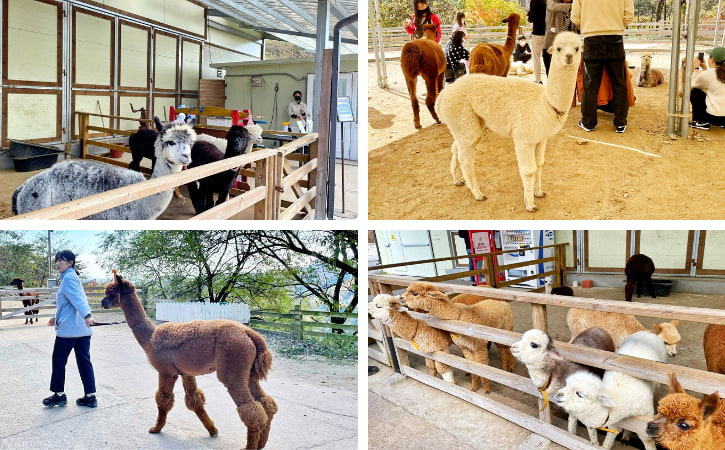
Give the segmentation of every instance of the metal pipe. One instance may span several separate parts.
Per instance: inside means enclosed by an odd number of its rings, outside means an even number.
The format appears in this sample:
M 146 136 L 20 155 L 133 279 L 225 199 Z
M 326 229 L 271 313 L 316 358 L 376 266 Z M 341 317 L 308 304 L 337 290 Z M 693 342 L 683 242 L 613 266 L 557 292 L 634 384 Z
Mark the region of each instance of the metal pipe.
M 330 121 L 328 145 L 328 170 L 327 193 L 327 218 L 332 220 L 334 215 L 335 172 L 336 154 L 336 136 L 337 128 L 336 124 L 337 116 L 337 94 L 339 74 L 340 54 L 340 36 L 341 28 L 358 21 L 358 13 L 353 15 L 339 21 L 334 27 L 333 39 L 334 43 L 333 48 L 330 94 L 330 112 L 329 119 Z
M 377 84 L 379 88 L 388 89 L 388 81 L 386 64 L 384 43 L 382 37 L 382 22 L 380 13 L 379 2 L 378 0 L 370 0 L 370 12 L 373 16 L 371 21 L 373 34 L 373 45 L 375 56 L 377 76 Z
M 670 71 L 669 96 L 667 126 L 667 135 L 676 135 L 676 125 L 675 114 L 677 113 L 678 87 L 679 70 L 680 66 L 679 59 L 681 20 L 681 4 L 682 0 L 678 0 L 679 5 L 673 4 L 672 14 L 673 20 L 671 54 Z
M 686 138 L 688 134 L 688 115 L 690 111 L 690 88 L 692 69 L 694 56 L 698 20 L 701 4 L 701 0 L 695 0 L 693 8 L 692 2 L 689 4 L 688 31 L 687 35 L 686 58 L 683 90 L 682 105 L 680 121 L 680 128 L 679 132 L 680 136 Z

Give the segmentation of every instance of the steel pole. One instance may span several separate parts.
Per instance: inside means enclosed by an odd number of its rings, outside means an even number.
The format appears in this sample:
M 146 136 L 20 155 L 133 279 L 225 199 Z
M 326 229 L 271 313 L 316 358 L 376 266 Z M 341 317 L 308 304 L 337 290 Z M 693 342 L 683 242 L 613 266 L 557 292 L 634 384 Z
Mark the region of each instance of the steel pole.
M 681 0 L 676 0 L 673 4 L 672 16 L 673 18 L 670 73 L 668 113 L 667 126 L 667 134 L 671 136 L 676 134 L 676 125 L 675 114 L 677 114 L 678 87 L 678 82 L 680 65 L 679 61 L 681 20 Z
M 681 114 L 680 121 L 680 128 L 679 132 L 681 137 L 687 137 L 688 133 L 688 116 L 690 112 L 690 87 L 692 70 L 689 69 L 693 67 L 692 63 L 694 58 L 695 44 L 697 33 L 697 27 L 700 8 L 701 0 L 694 0 L 694 8 L 691 2 L 689 6 L 688 28 L 686 52 L 685 75 L 684 82 Z

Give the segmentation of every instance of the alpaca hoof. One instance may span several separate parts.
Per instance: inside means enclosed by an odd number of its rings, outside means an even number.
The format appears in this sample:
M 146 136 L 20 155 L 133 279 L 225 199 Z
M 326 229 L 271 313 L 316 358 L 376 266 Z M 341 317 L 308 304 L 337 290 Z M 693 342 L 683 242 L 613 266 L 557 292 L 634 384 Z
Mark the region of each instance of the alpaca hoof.
M 215 427 L 211 428 L 213 429 L 208 430 L 210 435 L 210 437 L 214 437 L 218 435 L 218 429 Z
M 542 198 L 546 197 L 546 193 L 544 192 L 539 192 L 541 193 L 536 193 L 533 195 L 537 198 Z
M 484 387 L 483 389 L 483 393 L 485 394 L 489 394 L 491 392 L 491 388 L 489 387 Z
M 537 211 L 537 207 L 534 205 L 535 206 L 528 207 L 525 209 L 529 212 L 533 212 L 532 213 Z
M 485 197 L 482 193 L 481 195 L 474 195 L 475 199 L 478 201 L 482 201 L 486 199 L 486 195 Z
M 466 183 L 463 181 L 455 181 L 454 179 L 454 185 L 458 186 L 462 186 Z
M 416 129 L 420 129 L 423 127 L 418 123 L 416 123 L 415 126 Z
M 149 433 L 156 434 L 161 432 L 161 428 L 153 427 L 148 430 Z

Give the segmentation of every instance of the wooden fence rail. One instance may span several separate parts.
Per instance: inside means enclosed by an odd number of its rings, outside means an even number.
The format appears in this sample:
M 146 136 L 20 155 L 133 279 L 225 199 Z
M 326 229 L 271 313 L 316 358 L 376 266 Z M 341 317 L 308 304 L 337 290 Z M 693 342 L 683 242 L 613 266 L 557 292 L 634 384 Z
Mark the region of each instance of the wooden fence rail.
M 331 336 L 348 339 L 358 339 L 355 334 L 334 333 L 330 330 L 357 330 L 359 325 L 341 324 L 337 324 L 329 322 L 320 322 L 312 320 L 304 320 L 305 317 L 317 317 L 358 318 L 358 313 L 352 313 L 316 311 L 294 309 L 291 313 L 285 313 L 269 312 L 258 310 L 251 311 L 252 318 L 250 323 L 253 328 L 269 329 L 269 327 L 282 329 L 284 333 L 289 335 L 298 339 L 302 339 L 306 337 L 329 337 Z M 268 317 L 285 320 L 284 322 L 255 319 L 254 316 Z M 326 329 L 323 331 L 314 331 L 310 329 Z
M 390 329 L 377 321 L 369 318 L 369 336 L 378 343 L 379 349 L 369 348 L 369 357 L 397 368 L 402 374 L 466 400 L 564 446 L 571 448 L 592 448 L 589 443 L 552 425 L 551 407 L 539 413 L 539 418 L 528 416 L 499 403 L 455 385 L 445 383 L 411 367 L 408 361 L 408 353 L 414 353 L 489 379 L 536 397 L 540 410 L 544 404 L 539 392 L 530 379 L 442 352 L 428 354 L 416 349 L 407 341 L 393 336 Z M 520 292 L 446 283 L 435 283 L 436 287 L 443 292 L 479 295 L 503 300 L 529 303 L 532 307 L 532 322 L 534 327 L 546 331 L 548 327 L 546 305 L 614 312 L 627 314 L 719 324 L 725 324 L 725 310 L 656 304 L 644 304 L 576 297 L 568 297 L 528 292 Z M 614 370 L 643 379 L 667 384 L 669 374 L 674 372 L 685 389 L 707 394 L 717 391 L 725 395 L 725 376 L 673 364 L 667 364 L 569 344 L 564 342 L 554 342 L 562 355 L 570 360 L 607 370 Z M 411 311 L 409 314 L 433 327 L 494 342 L 510 345 L 519 340 L 522 334 L 458 321 L 442 320 L 436 317 Z M 412 278 L 370 274 L 368 280 L 372 294 L 392 293 L 394 289 L 404 288 L 419 280 Z M 623 428 L 636 432 L 643 432 L 647 421 L 630 418 L 619 423 Z
M 32 212 L 10 218 L 12 220 L 55 219 L 78 219 L 161 192 L 169 190 L 223 171 L 254 164 L 255 172 L 242 172 L 255 177 L 255 188 L 193 217 L 194 220 L 227 219 L 253 207 L 255 220 L 267 220 L 305 218 L 312 218 L 316 196 L 326 194 L 324 189 L 318 190 L 316 185 L 318 162 L 318 133 L 311 133 L 302 136 L 278 148 L 264 149 L 161 177 Z M 116 144 L 91 139 L 89 131 L 101 131 L 114 134 L 120 130 L 89 125 L 89 117 L 93 116 L 122 119 L 116 116 L 78 112 L 82 153 L 82 157 L 128 168 L 128 163 L 104 156 L 89 153 L 88 149 L 90 145 L 129 153 L 129 148 Z M 292 154 L 307 145 L 310 150 L 309 155 Z M 294 198 L 292 202 L 281 199 L 284 192 L 291 192 Z M 295 170 L 292 166 L 292 162 L 299 165 Z

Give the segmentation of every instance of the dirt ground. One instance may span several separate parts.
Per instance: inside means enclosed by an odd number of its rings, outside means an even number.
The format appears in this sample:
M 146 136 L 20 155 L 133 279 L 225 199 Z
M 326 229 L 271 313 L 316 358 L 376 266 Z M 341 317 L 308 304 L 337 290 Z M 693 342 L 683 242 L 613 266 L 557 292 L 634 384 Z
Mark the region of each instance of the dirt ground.
M 680 320 L 679 331 L 683 339 L 678 346 L 678 354 L 670 359 L 669 363 L 697 369 L 706 370 L 702 345 L 703 335 L 706 324 Z M 667 297 L 659 297 L 655 299 L 644 297 L 635 300 L 644 303 L 652 303 L 696 307 L 703 307 L 721 309 L 725 309 L 725 295 L 710 295 L 673 292 Z M 514 389 L 491 382 L 492 392 L 495 398 L 513 407 L 519 408 L 524 404 L 528 409 L 535 408 L 537 403 L 534 397 Z M 571 337 L 566 322 L 567 307 L 547 306 L 549 333 L 556 341 L 568 341 Z M 509 302 L 514 317 L 514 331 L 523 333 L 532 327 L 531 306 L 524 302 Z M 576 296 L 615 300 L 623 300 L 623 289 L 598 287 L 586 288 L 573 288 Z M 456 384 L 470 388 L 470 377 L 456 369 L 455 374 Z M 423 358 L 409 353 L 411 365 L 427 374 Z M 493 345 L 490 351 L 490 364 L 494 367 L 501 368 L 501 360 L 497 348 Z M 528 378 L 528 372 L 524 365 L 516 360 L 515 373 Z M 641 323 L 648 328 L 654 323 L 665 320 L 638 316 Z M 666 387 L 659 385 L 656 398 L 666 395 Z M 453 345 L 450 352 L 462 356 Z M 565 417 L 561 411 L 560 417 Z
M 630 109 L 626 134 L 616 134 L 612 125 L 613 115 L 599 111 L 597 130 L 587 133 L 576 126 L 581 117 L 578 106 L 572 109 L 562 131 L 548 142 L 542 184 L 547 197 L 535 200 L 539 211 L 532 214 L 524 209 L 523 192 L 511 139 L 500 137 L 489 131 L 485 152 L 479 147 L 476 158 L 476 173 L 486 200 L 476 202 L 467 186 L 455 186 L 449 173 L 451 137 L 446 126 L 435 124 L 424 105 L 425 85 L 419 77 L 418 91 L 421 101 L 421 130 L 414 129 L 409 98 L 398 60 L 387 62 L 390 91 L 377 88 L 375 63 L 368 64 L 369 140 L 369 219 L 580 219 L 724 219 L 725 211 L 719 192 L 725 188 L 725 179 L 709 168 L 723 160 L 722 150 L 725 130 L 717 127 L 708 131 L 690 130 L 689 139 L 666 137 L 669 67 L 668 54 L 657 54 L 652 67 L 663 68 L 665 83 L 653 88 L 635 88 L 636 104 Z M 630 53 L 629 64 L 639 66 L 640 54 Z M 657 156 L 652 156 L 602 143 L 631 147 Z M 580 137 L 600 143 L 577 141 Z M 636 78 L 638 68 L 632 71 Z

